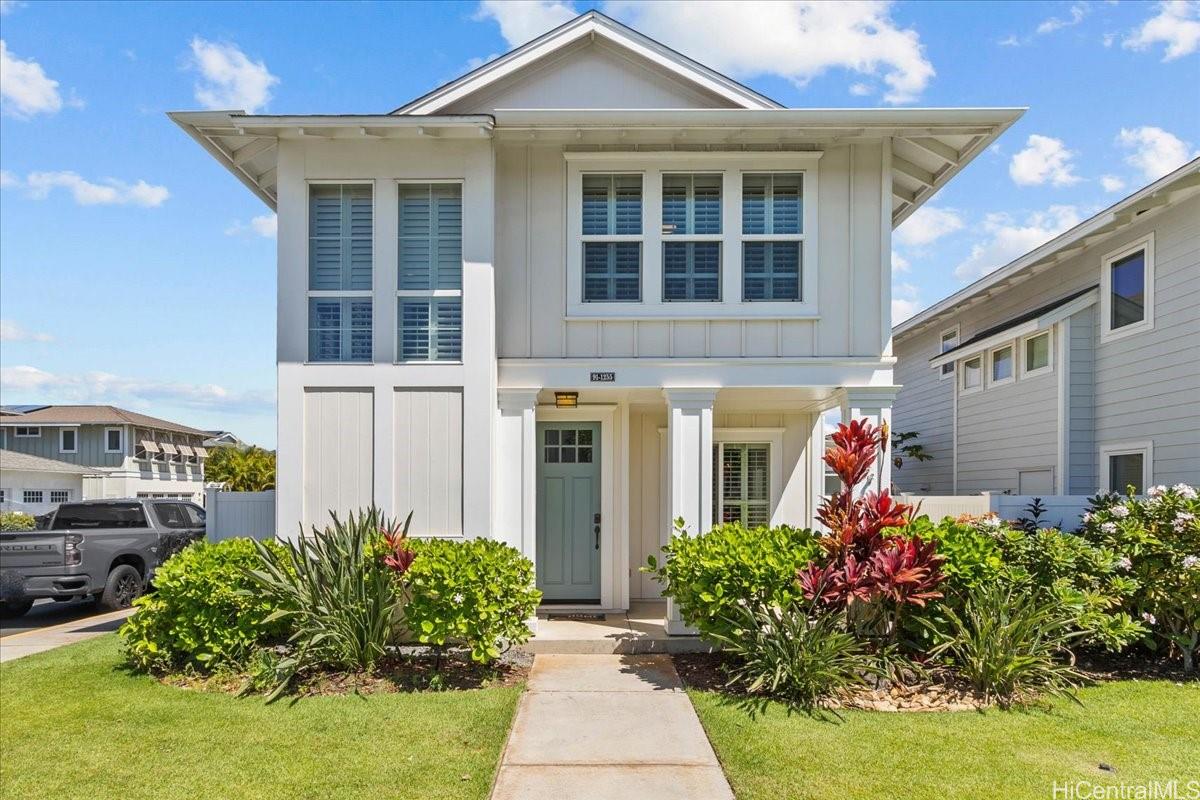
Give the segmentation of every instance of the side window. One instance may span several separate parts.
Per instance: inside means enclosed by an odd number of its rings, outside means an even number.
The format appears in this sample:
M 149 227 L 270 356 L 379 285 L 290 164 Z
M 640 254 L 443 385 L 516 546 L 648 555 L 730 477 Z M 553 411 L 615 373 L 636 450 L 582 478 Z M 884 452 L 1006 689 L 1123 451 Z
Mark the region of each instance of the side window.
M 309 190 L 309 361 L 368 362 L 372 358 L 373 197 L 371 185 L 312 185 Z
M 641 175 L 604 175 L 590 174 L 582 177 L 583 302 L 639 302 L 642 298 L 642 245 L 643 179 Z
M 161 502 L 153 504 L 154 513 L 160 525 L 169 528 L 182 528 L 189 527 L 188 521 L 185 516 L 183 508 L 179 503 L 165 503 Z
M 1152 235 L 1105 256 L 1102 261 L 1101 292 L 1102 338 L 1114 338 L 1153 328 L 1154 260 L 1154 239 Z
M 959 328 L 955 327 L 941 333 L 940 340 L 940 353 L 945 353 L 957 347 L 959 343 Z M 941 365 L 940 372 L 940 377 L 947 377 L 951 375 L 955 372 L 955 366 L 954 362 Z
M 663 250 L 663 301 L 719 301 L 721 297 L 721 232 L 722 175 L 718 174 L 669 174 L 663 176 L 662 220 Z
M 964 393 L 980 389 L 982 386 L 982 356 L 976 356 L 962 361 L 962 366 L 961 389 Z
M 462 186 L 458 184 L 402 184 L 399 188 L 399 219 L 398 316 L 397 361 L 461 361 L 462 322 Z
M 124 451 L 123 442 L 123 430 L 120 428 L 105 428 L 105 448 L 107 453 L 120 453 Z

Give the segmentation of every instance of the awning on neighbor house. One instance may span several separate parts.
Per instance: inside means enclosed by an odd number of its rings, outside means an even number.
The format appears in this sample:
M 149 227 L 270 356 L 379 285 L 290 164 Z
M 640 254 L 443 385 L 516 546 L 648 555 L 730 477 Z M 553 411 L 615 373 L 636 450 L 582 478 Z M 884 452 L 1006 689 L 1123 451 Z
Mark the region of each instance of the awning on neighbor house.
M 151 440 L 141 440 L 139 443 L 140 447 L 149 453 L 155 453 L 160 452 L 159 444 Z

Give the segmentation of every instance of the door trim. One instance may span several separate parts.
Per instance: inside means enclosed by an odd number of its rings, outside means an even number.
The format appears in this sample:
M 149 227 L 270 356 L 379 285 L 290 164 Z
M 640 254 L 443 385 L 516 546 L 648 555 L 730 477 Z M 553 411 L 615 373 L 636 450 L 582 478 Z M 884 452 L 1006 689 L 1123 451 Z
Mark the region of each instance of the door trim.
M 618 467 L 615 426 L 618 410 L 618 404 L 582 404 L 574 409 L 560 409 L 552 405 L 537 405 L 534 428 L 538 422 L 599 422 L 600 429 L 601 467 L 600 471 L 601 493 L 600 608 L 615 608 L 614 602 L 618 593 L 614 591 L 614 577 L 623 575 L 625 590 L 619 593 L 627 599 L 628 570 L 626 564 L 628 557 L 628 543 L 619 541 L 625 537 L 617 534 L 627 529 L 618 518 L 618 508 L 616 500 L 616 479 L 619 473 L 627 476 L 627 465 L 622 462 Z

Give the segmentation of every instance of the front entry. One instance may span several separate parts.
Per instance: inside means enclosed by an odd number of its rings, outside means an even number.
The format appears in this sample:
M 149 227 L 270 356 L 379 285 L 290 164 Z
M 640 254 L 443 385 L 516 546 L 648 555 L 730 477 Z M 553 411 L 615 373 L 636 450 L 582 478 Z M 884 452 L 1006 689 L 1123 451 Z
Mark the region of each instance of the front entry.
M 600 422 L 544 422 L 537 425 L 538 454 L 537 469 L 536 560 L 537 586 L 543 593 L 544 601 L 552 603 L 600 603 L 601 505 Z

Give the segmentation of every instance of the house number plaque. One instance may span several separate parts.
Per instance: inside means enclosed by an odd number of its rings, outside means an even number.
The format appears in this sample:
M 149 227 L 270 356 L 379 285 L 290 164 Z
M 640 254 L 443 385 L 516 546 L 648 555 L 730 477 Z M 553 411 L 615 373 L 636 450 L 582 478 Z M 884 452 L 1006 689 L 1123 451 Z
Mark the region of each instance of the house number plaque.
M 590 372 L 590 382 L 615 382 L 615 372 Z

